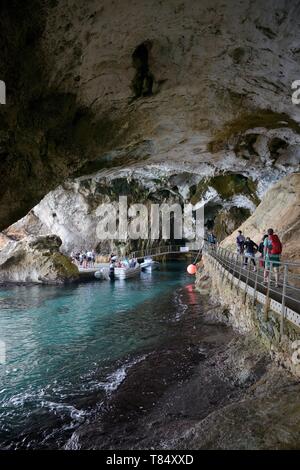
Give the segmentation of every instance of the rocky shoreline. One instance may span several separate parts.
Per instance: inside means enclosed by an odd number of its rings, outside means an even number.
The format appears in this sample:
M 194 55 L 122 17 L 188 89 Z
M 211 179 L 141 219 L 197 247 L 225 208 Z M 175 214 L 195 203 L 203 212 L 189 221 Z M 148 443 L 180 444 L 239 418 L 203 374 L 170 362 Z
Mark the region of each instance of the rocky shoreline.
M 72 394 L 63 400 L 65 408 L 75 410 L 79 420 L 71 420 L 67 413 L 47 414 L 47 410 L 40 408 L 42 419 L 38 423 L 32 414 L 23 430 L 2 440 L 0 447 L 4 449 L 106 449 L 110 450 L 153 449 L 297 449 L 300 444 L 300 381 L 287 370 L 278 366 L 260 340 L 250 333 L 244 335 L 220 321 L 220 307 L 196 291 L 192 283 L 173 291 L 159 301 L 159 311 L 154 320 L 159 323 L 161 332 L 159 341 L 137 349 L 133 354 L 121 357 L 106 368 L 100 367 L 92 377 L 99 387 Z M 136 317 L 139 310 L 132 310 L 131 315 Z
M 22 283 L 55 284 L 63 284 L 79 280 L 79 273 L 78 268 L 70 261 L 72 260 L 60 252 L 61 240 L 57 235 L 46 235 L 44 236 L 28 236 L 21 240 L 10 240 L 0 252 L 0 284 L 10 283 L 14 283 L 18 284 Z
M 283 449 L 300 447 L 300 381 L 272 362 L 268 353 L 257 339 L 251 336 L 243 336 L 216 320 L 215 308 L 193 291 L 195 302 L 187 301 L 188 308 L 182 318 L 172 326 L 173 331 L 169 339 L 142 361 L 132 367 L 127 377 L 104 407 L 104 414 L 79 427 L 65 445 L 66 449 L 256 449 Z

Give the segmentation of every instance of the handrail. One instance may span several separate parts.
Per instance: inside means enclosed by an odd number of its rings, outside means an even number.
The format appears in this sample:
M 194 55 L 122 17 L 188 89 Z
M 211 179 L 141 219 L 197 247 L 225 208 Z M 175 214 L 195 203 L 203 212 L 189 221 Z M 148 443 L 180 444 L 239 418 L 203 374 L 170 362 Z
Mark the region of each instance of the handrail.
M 161 256 L 169 254 L 182 253 L 182 254 L 186 253 L 197 252 L 202 248 L 203 242 L 200 242 L 198 246 L 194 248 L 187 244 L 183 245 L 166 245 L 154 247 L 147 249 L 131 252 L 126 256 L 139 259 L 149 256 Z M 189 249 L 185 251 L 184 249 Z
M 251 258 L 244 254 L 242 255 L 233 252 L 218 245 L 214 245 L 204 241 L 203 251 L 214 260 L 214 266 L 223 271 L 221 277 L 224 283 L 227 279 L 231 284 L 232 288 L 234 283 L 238 291 L 243 289 L 245 297 L 251 292 L 254 304 L 256 303 L 258 296 L 262 299 L 265 306 L 266 316 L 270 305 L 270 301 L 274 302 L 278 304 L 281 316 L 281 324 L 280 331 L 282 337 L 283 331 L 283 324 L 284 320 L 289 312 L 289 320 L 300 327 L 300 276 L 293 272 L 296 266 L 300 268 L 300 263 L 296 262 L 281 261 L 278 267 L 268 260 L 267 283 L 263 273 L 265 269 L 258 266 L 259 261 L 265 262 L 264 258 L 254 258 L 256 266 L 256 272 L 252 274 L 250 270 Z M 279 280 L 279 287 L 273 286 L 273 280 L 276 272 L 274 268 L 277 268 Z M 248 288 L 252 286 L 252 290 Z

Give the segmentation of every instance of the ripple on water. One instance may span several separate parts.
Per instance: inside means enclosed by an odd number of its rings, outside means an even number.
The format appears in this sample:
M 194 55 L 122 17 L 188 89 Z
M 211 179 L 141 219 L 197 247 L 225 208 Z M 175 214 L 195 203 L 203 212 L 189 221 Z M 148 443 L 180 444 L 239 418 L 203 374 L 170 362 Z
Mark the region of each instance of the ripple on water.
M 175 262 L 170 268 L 123 283 L 116 282 L 90 283 L 62 287 L 46 286 L 16 286 L 0 290 L 0 340 L 6 341 L 7 363 L 0 366 L 1 389 L 0 394 L 0 442 L 12 442 L 12 446 L 30 446 L 30 442 L 56 439 L 60 429 L 71 430 L 100 410 L 104 400 L 121 385 L 132 366 L 143 360 L 169 330 L 168 322 L 177 314 L 177 319 L 183 315 L 186 307 L 180 294 L 173 296 L 174 289 L 188 282 L 184 265 Z M 28 440 L 22 432 L 28 430 Z

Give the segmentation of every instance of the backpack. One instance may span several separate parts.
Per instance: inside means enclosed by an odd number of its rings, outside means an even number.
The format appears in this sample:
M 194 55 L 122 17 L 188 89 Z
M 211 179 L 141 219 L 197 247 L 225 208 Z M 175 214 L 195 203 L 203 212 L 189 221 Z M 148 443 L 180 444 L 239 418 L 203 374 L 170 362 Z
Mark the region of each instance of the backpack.
M 269 249 L 269 254 L 274 255 L 278 255 L 282 253 L 282 245 L 278 236 L 279 235 L 274 234 L 273 235 L 269 235 L 269 241 L 271 242 L 271 246 Z

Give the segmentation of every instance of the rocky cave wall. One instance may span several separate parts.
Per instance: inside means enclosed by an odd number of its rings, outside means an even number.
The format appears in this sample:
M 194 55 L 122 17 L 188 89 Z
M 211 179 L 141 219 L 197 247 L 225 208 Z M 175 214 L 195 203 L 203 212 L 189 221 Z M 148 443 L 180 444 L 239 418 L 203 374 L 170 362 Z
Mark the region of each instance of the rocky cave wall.
M 300 257 L 300 246 L 299 242 L 300 236 L 300 172 L 285 177 L 270 188 L 255 211 L 238 229 L 242 230 L 245 235 L 249 236 L 257 243 L 261 242 L 262 237 L 267 231 L 268 228 L 273 228 L 280 238 L 283 245 L 283 250 L 282 255 L 284 259 L 292 261 L 298 261 Z M 232 251 L 236 250 L 235 240 L 238 233 L 236 230 L 222 241 L 222 246 Z
M 2 232 L 2 245 L 9 240 L 20 240 L 29 236 L 56 234 L 62 239 L 62 249 L 67 253 L 85 248 L 92 248 L 103 254 L 122 249 L 128 252 L 159 244 L 166 244 L 170 241 L 162 239 L 158 240 L 150 240 L 150 222 L 151 204 L 161 205 L 167 202 L 170 206 L 175 203 L 180 205 L 184 214 L 184 204 L 192 204 L 195 210 L 205 203 L 205 219 L 207 226 L 214 222 L 216 233 L 220 240 L 237 228 L 255 209 L 259 199 L 257 192 L 257 184 L 250 179 L 238 174 L 229 174 L 204 178 L 199 175 L 191 174 L 187 172 L 170 174 L 161 173 L 154 176 L 151 170 L 136 171 L 124 170 L 115 170 L 104 177 L 103 172 L 67 181 L 49 194 L 23 218 Z M 119 196 L 126 196 L 128 207 L 132 204 L 141 203 L 145 205 L 148 211 L 148 229 L 149 239 L 132 240 L 128 237 L 126 241 L 110 240 L 100 241 L 97 231 L 99 224 L 103 224 L 99 210 L 102 204 L 113 204 L 118 210 Z M 173 243 L 184 243 L 184 239 L 176 239 L 174 229 L 171 228 L 171 240 L 173 236 Z
M 0 107 L 0 229 L 4 229 L 23 216 L 40 201 L 42 197 L 69 178 L 92 173 L 104 178 L 110 172 L 132 171 L 136 174 L 146 173 L 161 183 L 173 175 L 188 175 L 190 198 L 203 192 L 203 186 L 210 179 L 209 191 L 231 188 L 231 181 L 213 180 L 220 175 L 231 173 L 245 177 L 251 182 L 251 205 L 234 201 L 225 211 L 237 206 L 253 211 L 259 199 L 271 183 L 299 169 L 300 109 L 291 103 L 291 82 L 299 77 L 299 49 L 297 34 L 300 24 L 300 6 L 294 0 L 240 1 L 205 0 L 198 2 L 191 0 L 164 2 L 157 0 L 124 1 L 34 0 L 29 3 L 18 0 L 3 0 L 0 6 L 1 78 L 7 85 L 7 104 Z M 220 236 L 226 235 L 220 216 Z
M 280 334 L 280 325 L 281 319 L 279 314 L 270 308 L 266 314 L 264 305 L 257 301 L 254 306 L 252 297 L 246 296 L 244 292 L 237 290 L 230 280 L 223 276 L 220 270 L 211 261 L 210 257 L 204 255 L 202 262 L 202 267 L 197 274 L 196 281 L 196 287 L 202 295 L 209 295 L 212 301 L 217 307 L 214 316 L 220 321 L 231 325 L 237 330 L 245 335 L 253 334 L 259 338 L 277 364 L 289 369 L 296 376 L 300 377 L 300 364 L 294 359 L 295 353 L 294 342 L 299 341 L 300 335 L 300 331 L 297 326 L 285 319 L 283 330 L 283 335 Z

